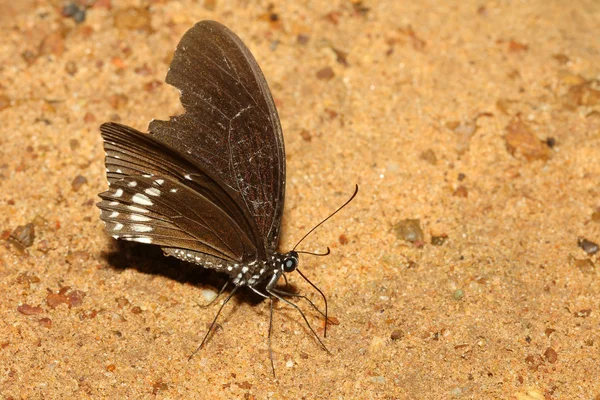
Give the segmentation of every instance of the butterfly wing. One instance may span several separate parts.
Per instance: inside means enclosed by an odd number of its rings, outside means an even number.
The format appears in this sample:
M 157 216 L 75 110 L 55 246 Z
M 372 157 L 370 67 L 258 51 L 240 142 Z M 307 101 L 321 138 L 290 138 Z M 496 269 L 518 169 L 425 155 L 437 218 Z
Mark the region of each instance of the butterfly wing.
M 245 218 L 253 226 L 247 233 L 256 246 L 260 259 L 266 259 L 266 253 L 277 247 L 285 193 L 285 154 L 282 133 L 277 112 L 266 81 L 252 54 L 235 34 L 219 23 L 212 21 L 202 21 L 186 32 L 176 49 L 166 81 L 180 90 L 185 114 L 173 117 L 168 121 L 153 120 L 148 128 L 153 137 L 179 153 L 187 155 L 192 163 L 221 186 L 243 211 Z
M 216 262 L 213 257 L 227 262 L 238 263 L 248 259 L 256 259 L 256 249 L 252 240 L 246 233 L 252 229 L 233 199 L 215 182 L 201 171 L 183 155 L 179 154 L 166 145 L 157 141 L 149 135 L 119 124 L 107 123 L 100 126 L 104 142 L 109 190 L 100 194 L 102 200 L 97 206 L 102 210 L 101 218 L 106 224 L 106 230 L 115 237 L 127 240 L 160 245 L 167 249 L 184 249 L 199 253 L 199 259 L 190 260 L 200 263 L 204 261 Z M 176 252 L 166 251 L 172 255 L 179 256 Z

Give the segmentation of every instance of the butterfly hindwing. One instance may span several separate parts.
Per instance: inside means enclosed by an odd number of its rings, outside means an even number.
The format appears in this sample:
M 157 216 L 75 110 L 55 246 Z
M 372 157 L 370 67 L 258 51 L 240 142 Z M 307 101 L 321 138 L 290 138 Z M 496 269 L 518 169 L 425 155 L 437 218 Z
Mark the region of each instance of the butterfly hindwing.
M 106 229 L 109 233 L 122 239 L 155 244 L 165 247 L 190 249 L 237 262 L 256 259 L 256 251 L 252 238 L 245 233 L 250 229 L 233 201 L 217 185 L 183 157 L 175 157 L 170 149 L 147 135 L 121 125 L 112 123 L 102 125 L 101 129 L 105 143 L 107 174 L 110 186 L 109 190 L 99 195 L 104 200 L 97 205 L 102 209 L 101 218 L 107 223 Z
M 209 254 L 226 260 L 241 261 L 245 252 L 249 251 L 251 244 L 231 219 L 225 213 L 184 185 L 160 176 L 147 177 L 139 176 L 130 176 L 113 183 L 109 190 L 99 195 L 103 200 L 98 205 L 102 211 L 101 219 L 107 223 L 107 231 L 118 238 L 168 247 L 184 248 Z

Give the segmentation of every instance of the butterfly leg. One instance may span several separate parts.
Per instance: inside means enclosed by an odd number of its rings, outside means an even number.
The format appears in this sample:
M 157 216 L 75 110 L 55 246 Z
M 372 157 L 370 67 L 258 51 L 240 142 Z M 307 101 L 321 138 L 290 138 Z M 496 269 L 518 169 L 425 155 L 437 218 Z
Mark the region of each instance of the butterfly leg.
M 262 297 L 266 298 L 270 300 L 270 316 L 269 320 L 268 339 L 268 348 L 271 365 L 274 378 L 276 378 L 274 363 L 272 348 L 271 341 L 273 321 L 273 298 L 269 296 L 250 286 L 251 290 Z
M 301 315 L 308 327 L 324 350 L 331 354 L 331 353 L 321 340 L 310 324 L 308 320 L 305 315 L 299 307 L 295 304 L 286 299 L 279 294 L 277 292 L 275 288 L 276 285 L 281 273 L 280 271 L 276 271 L 271 279 L 267 285 L 265 290 L 270 296 L 278 299 L 282 301 L 295 308 Z
M 325 313 L 318 308 L 307 296 L 297 293 L 289 292 L 282 290 L 273 288 L 272 291 L 282 296 L 301 298 L 307 301 L 313 308 L 315 310 L 324 317 L 325 317 Z
M 226 298 L 216 314 L 210 326 L 201 343 L 195 351 L 189 356 L 188 360 L 192 360 L 191 359 L 203 346 L 214 327 L 222 310 L 226 304 L 227 304 L 239 287 L 240 286 L 235 286 L 227 298 Z

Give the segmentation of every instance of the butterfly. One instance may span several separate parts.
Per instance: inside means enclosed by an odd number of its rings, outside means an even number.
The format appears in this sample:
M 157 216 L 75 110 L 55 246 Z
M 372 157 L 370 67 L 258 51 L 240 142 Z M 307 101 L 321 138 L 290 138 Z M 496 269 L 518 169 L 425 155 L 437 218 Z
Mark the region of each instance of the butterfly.
M 166 78 L 167 83 L 178 88 L 185 113 L 171 118 L 167 121 L 152 120 L 147 134 L 121 124 L 110 122 L 101 125 L 100 130 L 104 142 L 106 171 L 109 189 L 99 195 L 102 200 L 98 204 L 106 231 L 116 239 L 161 246 L 164 254 L 227 274 L 228 280 L 219 293 L 230 283 L 233 288 L 214 318 L 214 325 L 223 307 L 239 288 L 245 287 L 270 300 L 278 299 L 298 309 L 320 344 L 325 347 L 298 306 L 284 297 L 290 296 L 307 297 L 283 291 L 277 284 L 286 273 L 297 271 L 325 298 L 322 292 L 298 270 L 299 251 L 278 252 L 286 182 L 284 141 L 277 111 L 266 81 L 256 61 L 241 39 L 226 27 L 214 21 L 201 21 L 186 32 L 178 44 Z M 210 328 L 198 349 L 202 347 L 208 336 Z M 327 327 L 327 305 L 324 314 Z

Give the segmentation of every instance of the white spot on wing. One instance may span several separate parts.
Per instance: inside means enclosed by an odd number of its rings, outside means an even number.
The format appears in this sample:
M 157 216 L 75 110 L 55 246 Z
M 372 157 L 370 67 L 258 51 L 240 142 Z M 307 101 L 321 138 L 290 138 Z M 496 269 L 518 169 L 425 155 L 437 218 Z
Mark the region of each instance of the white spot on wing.
M 150 218 L 143 215 L 137 214 L 132 214 L 131 213 L 130 218 L 133 221 L 142 222 L 146 222 L 151 220 Z
M 120 223 L 116 223 L 114 227 L 113 228 L 114 231 L 119 231 L 123 228 L 123 224 Z
M 119 216 L 119 212 L 113 211 L 109 216 L 108 218 L 117 218 L 115 217 Z
M 149 206 L 153 205 L 152 201 L 145 195 L 140 193 L 137 193 L 132 197 L 132 201 L 135 203 L 142 205 Z
M 129 240 L 141 243 L 151 244 L 152 242 L 152 238 L 148 237 L 136 237 L 128 239 Z
M 136 232 L 150 232 L 154 229 L 150 226 L 141 224 L 132 224 L 131 227 L 132 230 Z
M 188 180 L 192 180 L 191 176 L 189 174 L 185 174 L 184 177 L 184 178 Z
M 137 212 L 145 213 L 149 212 L 148 210 L 140 207 L 129 205 L 131 206 L 127 206 L 128 209 L 132 211 Z
M 149 195 L 157 197 L 158 196 L 160 196 L 161 192 L 159 189 L 152 187 L 150 188 L 145 189 L 145 193 Z
M 116 197 L 121 197 L 123 193 L 123 190 L 120 188 L 116 190 L 113 196 Z
M 176 193 L 178 189 L 177 188 L 173 188 L 171 189 L 170 190 L 171 193 Z
M 137 186 L 137 182 L 135 181 L 130 181 L 128 184 L 129 187 L 135 187 Z
M 158 185 L 162 185 L 164 182 L 164 180 L 162 179 L 158 179 L 153 182 Z

